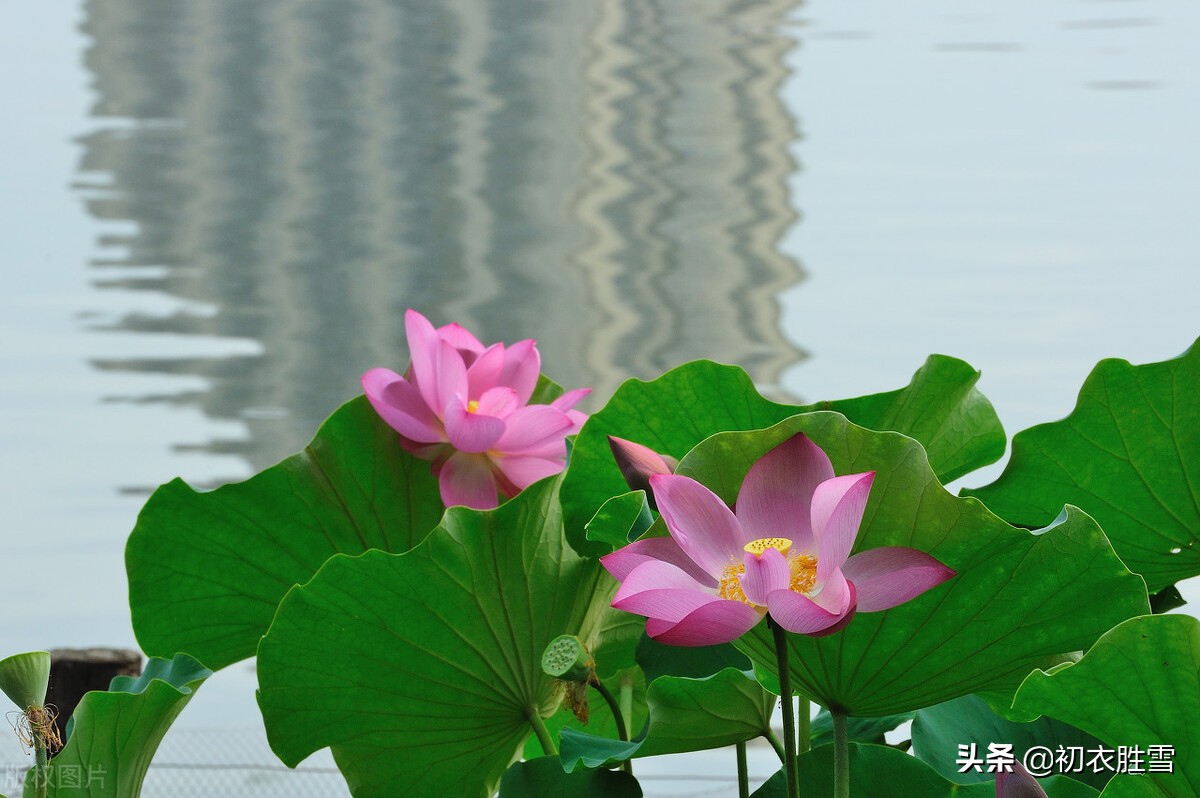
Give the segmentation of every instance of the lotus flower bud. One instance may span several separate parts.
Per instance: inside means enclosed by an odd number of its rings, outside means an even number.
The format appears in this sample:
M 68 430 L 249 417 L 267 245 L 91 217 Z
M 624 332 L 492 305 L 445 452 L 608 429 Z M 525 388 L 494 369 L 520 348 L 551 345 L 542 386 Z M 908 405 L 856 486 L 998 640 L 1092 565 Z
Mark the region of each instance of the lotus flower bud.
M 626 482 L 631 490 L 642 490 L 646 492 L 649 506 L 657 511 L 650 483 L 651 476 L 672 474 L 678 465 L 678 461 L 672 457 L 658 453 L 643 445 L 613 436 L 609 436 L 609 443 L 615 460 Z

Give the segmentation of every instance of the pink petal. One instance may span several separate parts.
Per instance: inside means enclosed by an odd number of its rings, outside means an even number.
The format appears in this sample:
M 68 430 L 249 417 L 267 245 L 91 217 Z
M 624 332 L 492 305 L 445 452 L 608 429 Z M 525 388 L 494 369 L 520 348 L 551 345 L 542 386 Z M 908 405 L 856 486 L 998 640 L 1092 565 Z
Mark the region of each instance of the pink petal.
M 814 545 L 811 523 L 811 499 L 818 485 L 834 477 L 834 470 L 827 455 L 802 432 L 790 438 L 766 453 L 752 466 L 743 483 L 736 502 L 736 515 L 743 528 L 756 537 L 784 537 L 792 540 L 797 551 L 813 551 Z
M 811 514 L 817 560 L 817 582 L 823 582 L 846 562 L 857 536 L 874 477 L 874 472 L 835 477 L 818 485 L 813 493 Z
M 566 392 L 549 404 L 555 408 L 566 412 L 572 408 L 585 397 L 591 393 L 592 388 L 580 388 Z
M 362 377 L 362 385 L 369 402 L 384 421 L 403 436 L 415 442 L 424 443 L 434 443 L 444 440 L 441 422 L 425 403 L 418 390 L 393 371 L 382 368 L 368 370 Z
M 478 397 L 478 404 L 476 410 L 478 414 L 504 419 L 519 407 L 519 401 L 515 391 L 507 387 L 500 386 L 488 390 Z
M 763 612 L 741 602 L 722 599 L 714 597 L 712 601 L 697 608 L 676 623 L 654 618 L 647 620 L 646 631 L 649 636 L 662 643 L 681 646 L 706 646 L 729 642 L 736 639 L 752 629 L 763 618 Z
M 409 310 L 406 316 L 406 331 L 412 359 L 412 370 L 415 381 L 427 405 L 440 415 L 455 394 L 465 395 L 467 390 L 466 371 L 461 354 L 448 342 L 439 337 L 428 320 L 414 310 Z
M 562 471 L 565 465 L 565 452 L 557 459 L 529 456 L 492 456 L 494 465 L 515 488 L 521 490 L 539 480 Z
M 744 553 L 743 560 L 745 570 L 738 580 L 748 601 L 760 606 L 767 606 L 767 596 L 772 592 L 778 590 L 788 590 L 791 578 L 791 572 L 786 557 L 776 549 L 770 547 L 760 556 L 750 553 Z
M 613 607 L 625 611 L 670 621 L 677 622 L 699 606 L 715 598 L 711 592 L 682 570 L 669 563 L 658 561 L 648 561 L 634 568 L 622 582 L 612 602 Z
M 865 612 L 887 610 L 911 599 L 956 575 L 955 571 L 924 552 L 905 547 L 882 547 L 861 552 L 849 558 L 842 570 L 846 577 L 854 584 L 858 599 L 858 609 Z
M 660 474 L 664 475 L 673 473 L 673 467 L 663 456 L 646 446 L 614 436 L 609 436 L 610 449 L 621 473 L 631 490 L 649 490 L 649 481 L 652 476 Z
M 517 409 L 504 419 L 505 428 L 503 435 L 496 444 L 496 450 L 507 453 L 522 454 L 554 441 L 563 439 L 572 423 L 566 414 L 548 405 L 528 405 Z
M 749 542 L 745 537 L 732 511 L 709 489 L 688 477 L 669 475 L 655 475 L 649 480 L 659 509 L 673 539 L 696 564 L 712 576 L 720 578 L 727 566 L 741 562 L 745 544 Z
M 851 610 L 843 614 L 830 612 L 815 603 L 806 596 L 789 590 L 778 590 L 768 596 L 767 606 L 771 617 L 785 629 L 795 633 L 816 636 L 828 631 L 848 617 L 853 610 L 853 588 L 851 584 Z
M 1011 766 L 1013 768 L 1012 772 L 998 772 L 995 781 L 997 798 L 1047 798 L 1047 794 L 1036 780 L 1024 767 L 1019 761 L 1014 761 Z
M 501 344 L 494 344 L 478 355 L 467 370 L 468 393 L 466 398 L 477 400 L 488 390 L 497 386 L 505 361 L 505 347 Z
M 475 336 L 457 323 L 450 323 L 436 330 L 439 337 L 448 342 L 457 349 L 477 356 L 484 351 L 484 346 Z
M 521 405 L 527 404 L 536 386 L 540 370 L 540 355 L 533 340 L 527 339 L 507 347 L 505 354 L 505 363 L 497 382 L 512 388 L 517 392 Z
M 615 579 L 622 582 L 634 568 L 647 561 L 662 561 L 676 566 L 709 589 L 716 589 L 718 581 L 699 568 L 670 537 L 652 537 L 639 540 L 600 558 L 601 562 Z
M 497 487 L 486 457 L 457 452 L 444 463 L 439 474 L 439 485 L 443 504 L 448 507 L 456 505 L 461 505 L 480 510 L 493 509 L 498 506 Z
M 450 443 L 460 452 L 475 453 L 483 452 L 493 447 L 505 432 L 505 422 L 497 418 L 469 412 L 462 396 L 457 396 L 446 405 L 444 422 L 446 431 Z
M 818 580 L 818 589 L 815 594 L 809 596 L 817 605 L 830 612 L 842 616 L 846 615 L 852 608 L 856 597 L 855 590 L 850 584 L 842 571 L 838 569 L 833 572 L 823 584 Z

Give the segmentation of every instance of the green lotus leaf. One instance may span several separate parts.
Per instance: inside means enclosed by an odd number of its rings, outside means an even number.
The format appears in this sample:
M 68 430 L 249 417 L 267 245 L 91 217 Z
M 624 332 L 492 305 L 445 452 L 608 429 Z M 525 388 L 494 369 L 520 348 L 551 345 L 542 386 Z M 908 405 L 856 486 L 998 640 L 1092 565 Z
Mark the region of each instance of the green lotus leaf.
M 663 676 L 654 680 L 648 688 L 649 726 L 634 742 L 624 742 L 576 730 L 564 730 L 561 737 L 561 757 L 564 769 L 570 772 L 581 766 L 591 768 L 608 766 L 635 756 L 651 756 L 719 748 L 765 735 L 769 732 L 771 718 L 777 697 L 765 691 L 749 673 L 730 668 L 703 679 Z
M 252 655 L 285 593 L 294 585 L 308 581 L 328 558 L 338 553 L 359 554 L 372 548 L 401 553 L 416 544 L 437 524 L 443 511 L 436 481 L 428 464 L 401 450 L 395 432 L 380 420 L 364 396 L 346 403 L 327 420 L 306 449 L 246 481 L 199 493 L 178 478 L 155 491 L 141 512 L 127 545 L 126 558 L 133 625 L 139 643 L 150 655 L 185 650 L 217 669 Z
M 72 716 L 72 730 L 64 749 L 49 761 L 48 798 L 138 798 L 154 753 L 172 723 L 212 672 L 187 654 L 177 654 L 172 660 L 151 658 L 140 677 L 115 677 L 107 692 L 93 691 L 85 694 Z M 35 795 L 32 771 L 25 783 L 24 798 Z
M 1196 733 L 1196 721 L 1200 716 L 1200 620 L 1189 616 L 1166 615 L 1135 618 L 1124 622 L 1100 638 L 1078 663 L 1058 667 L 1051 673 L 1036 670 L 1019 686 L 1013 706 L 1052 717 L 1088 732 L 1114 748 L 1138 746 L 1146 753 L 1145 770 L 1150 771 L 1150 746 L 1173 746 L 1173 757 L 1152 757 L 1172 764 L 1173 772 L 1149 772 L 1139 778 L 1152 782 L 1168 798 L 1195 798 L 1200 795 L 1200 738 Z
M 272 749 L 290 767 L 328 745 L 355 796 L 490 796 L 531 731 L 530 718 L 552 716 L 561 700 L 554 680 L 542 672 L 541 657 L 546 645 L 560 634 L 573 633 L 594 649 L 615 584 L 596 561 L 581 558 L 566 545 L 557 498 L 559 479 L 538 482 L 494 511 L 482 512 L 455 506 L 425 540 L 401 556 L 378 551 L 332 557 L 307 584 L 289 590 L 259 648 L 259 699 Z
M 612 497 L 604 503 L 585 527 L 587 540 L 607 544 L 610 550 L 621 547 L 641 536 L 654 522 L 646 497 L 645 491 L 638 490 Z
M 963 785 L 950 782 L 924 762 L 890 747 L 875 745 L 850 743 L 850 796 L 856 798 L 995 798 L 994 783 Z M 803 798 L 833 798 L 833 746 L 826 745 L 799 756 L 799 778 Z M 1040 781 L 1050 798 L 1096 798 L 1096 790 L 1064 776 L 1057 776 Z M 785 776 L 782 769 L 752 794 L 752 798 L 787 798 Z
M 1014 755 L 1020 760 L 1031 747 L 1039 746 L 1054 750 L 1077 747 L 1083 750 L 1095 750 L 1101 743 L 1095 737 L 1065 723 L 1044 717 L 1029 723 L 1017 723 L 1004 719 L 991 710 L 986 701 L 972 694 L 917 712 L 912 728 L 913 753 L 951 781 L 962 783 L 993 782 L 992 774 L 972 769 L 962 772 L 956 762 L 959 745 L 975 744 L 981 758 L 985 756 L 990 743 L 1012 744 Z M 1071 777 L 1101 790 L 1113 775 L 1110 771 L 1093 772 L 1086 770 Z
M 569 540 L 577 550 L 595 555 L 610 551 L 601 543 L 584 540 L 585 525 L 608 499 L 629 490 L 610 453 L 609 434 L 641 443 L 680 459 L 701 440 L 719 431 L 763 429 L 795 414 L 812 410 L 832 410 L 867 428 L 899 431 L 924 444 L 937 474 L 945 482 L 998 459 L 1004 452 L 1005 436 L 991 404 L 974 386 L 980 374 L 961 360 L 935 354 L 918 370 L 907 388 L 859 398 L 796 407 L 774 403 L 757 394 L 748 375 L 741 369 L 701 360 L 685 364 L 650 382 L 625 381 L 602 410 L 592 415 L 577 437 L 563 489 L 564 515 Z
M 637 645 L 636 660 L 645 673 L 648 682 L 653 682 L 661 676 L 677 676 L 698 679 L 711 676 L 727 668 L 743 671 L 750 671 L 753 666 L 746 656 L 729 644 L 698 647 L 687 647 L 671 646 L 659 643 L 643 634 Z M 639 616 L 631 616 L 639 619 L 639 626 L 644 626 L 644 620 Z
M 1200 574 L 1200 345 L 1194 345 L 1183 356 L 1165 362 L 1136 366 L 1115 358 L 1101 361 L 1084 382 L 1074 411 L 1063 420 L 1036 426 L 1015 435 L 1011 459 L 996 482 L 963 493 L 979 498 L 1004 519 L 1023 526 L 1043 526 L 1065 502 L 1081 507 L 1099 522 L 1129 569 L 1144 576 L 1152 593 L 1182 579 Z
M 22 711 L 30 708 L 44 706 L 50 676 L 51 658 L 49 652 L 40 651 L 15 654 L 0 661 L 0 689 Z
M 1101 794 L 1101 798 L 1167 798 L 1166 794 L 1152 781 L 1145 776 L 1139 776 L 1120 774 L 1112 778 Z
M 558 757 L 544 757 L 514 764 L 505 774 L 500 783 L 499 798 L 641 798 L 643 793 L 634 776 L 618 771 L 594 770 L 583 770 L 568 774 L 564 772 Z
M 854 551 L 886 546 L 909 546 L 929 553 L 959 572 L 955 578 L 887 612 L 859 613 L 843 631 L 819 639 L 790 634 L 792 683 L 800 694 L 859 716 L 885 716 L 922 708 L 989 687 L 1015 687 L 1042 657 L 1084 648 L 1118 622 L 1149 609 L 1143 581 L 1125 568 L 1096 524 L 1083 512 L 1069 507 L 1059 521 L 1039 535 L 1011 527 L 977 501 L 953 496 L 938 483 L 919 444 L 903 435 L 862 429 L 838 414 L 817 412 L 796 416 L 767 430 L 716 434 L 695 448 L 681 463 L 678 472 L 702 481 L 731 505 L 745 473 L 759 457 L 794 434 L 804 432 L 830 456 L 836 474 L 877 472 Z M 777 668 L 771 633 L 762 623 L 734 643 L 753 661 L 768 690 L 777 689 Z

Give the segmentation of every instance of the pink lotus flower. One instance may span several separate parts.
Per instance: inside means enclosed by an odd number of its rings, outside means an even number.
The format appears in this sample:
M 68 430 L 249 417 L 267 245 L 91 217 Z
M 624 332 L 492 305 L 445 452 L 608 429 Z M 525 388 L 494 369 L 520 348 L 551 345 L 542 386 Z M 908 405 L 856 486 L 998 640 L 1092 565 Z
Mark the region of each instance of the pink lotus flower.
M 752 466 L 741 487 L 734 512 L 701 483 L 679 475 L 655 475 L 650 481 L 670 536 L 642 539 L 600 559 L 621 585 L 612 602 L 613 607 L 647 616 L 646 634 L 664 643 L 687 646 L 709 645 L 732 641 L 754 627 L 768 611 L 784 630 L 813 636 L 833 633 L 849 622 L 855 611 L 878 611 L 897 606 L 948 579 L 956 573 L 926 553 L 903 547 L 875 548 L 850 557 L 875 473 L 835 476 L 828 456 L 804 435 L 800 433 L 767 453 Z
M 362 384 L 369 401 L 385 422 L 399 433 L 402 446 L 416 456 L 433 461 L 432 471 L 437 475 L 444 505 L 464 505 L 478 510 L 497 507 L 499 492 L 509 498 L 539 479 L 562 471 L 566 458 L 565 437 L 578 431 L 587 416 L 571 408 L 591 390 L 579 389 L 568 392 L 549 404 L 528 404 L 539 378 L 540 356 L 533 340 L 524 340 L 507 347 L 499 343 L 487 347 L 457 323 L 435 329 L 419 312 L 409 309 L 404 320 L 412 361 L 405 377 L 385 368 L 373 368 L 362 376 Z

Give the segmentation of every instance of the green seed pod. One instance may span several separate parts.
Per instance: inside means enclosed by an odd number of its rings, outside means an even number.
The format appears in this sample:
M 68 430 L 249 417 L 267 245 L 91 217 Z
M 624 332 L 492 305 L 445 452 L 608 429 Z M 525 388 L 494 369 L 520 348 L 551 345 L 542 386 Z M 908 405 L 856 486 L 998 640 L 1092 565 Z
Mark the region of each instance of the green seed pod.
M 42 707 L 45 701 L 49 680 L 51 660 L 49 652 L 37 651 L 13 655 L 0 661 L 0 689 L 23 711 L 33 707 Z
M 542 659 L 542 670 L 549 675 L 566 682 L 588 683 L 594 675 L 595 666 L 593 658 L 584 645 L 577 637 L 570 635 L 563 635 L 554 639 L 544 651 Z

